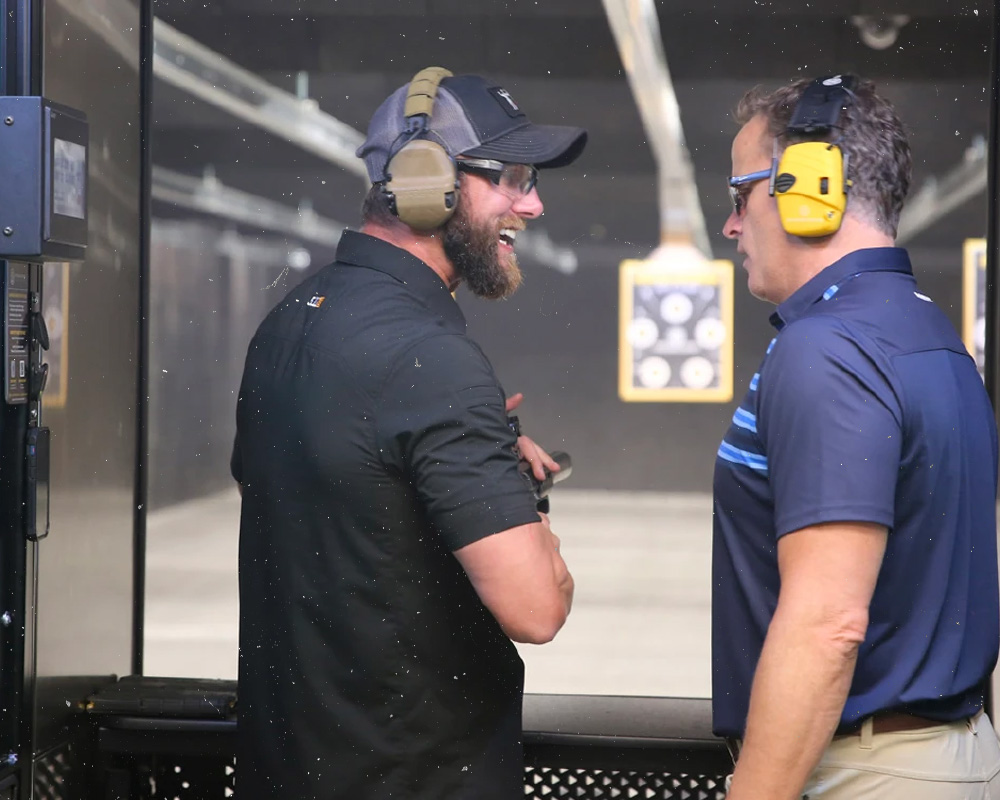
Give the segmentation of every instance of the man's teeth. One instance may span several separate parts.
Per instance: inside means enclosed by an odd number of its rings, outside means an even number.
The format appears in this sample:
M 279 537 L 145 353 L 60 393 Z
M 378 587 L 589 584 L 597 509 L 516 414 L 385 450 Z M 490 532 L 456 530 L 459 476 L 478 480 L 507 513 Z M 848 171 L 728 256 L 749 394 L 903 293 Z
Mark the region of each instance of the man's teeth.
M 516 237 L 516 230 L 508 228 L 502 228 L 499 233 L 499 238 L 509 245 L 513 245 Z

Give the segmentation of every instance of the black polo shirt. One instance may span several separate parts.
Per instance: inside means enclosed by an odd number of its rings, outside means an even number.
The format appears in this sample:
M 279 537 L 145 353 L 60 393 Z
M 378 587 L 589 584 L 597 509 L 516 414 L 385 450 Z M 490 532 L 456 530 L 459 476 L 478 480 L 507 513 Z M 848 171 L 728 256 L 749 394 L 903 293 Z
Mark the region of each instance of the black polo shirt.
M 466 335 L 465 318 L 442 280 L 421 260 L 381 240 L 347 231 L 338 247 L 338 260 L 292 291 L 266 318 L 250 344 L 239 400 L 232 474 L 244 486 L 240 538 L 239 796 L 242 800 L 340 798 L 513 800 L 522 794 L 521 719 L 523 665 L 512 643 L 480 600 L 452 551 L 495 533 L 539 520 L 528 486 L 518 472 L 514 435 L 507 423 L 504 394 L 486 356 Z

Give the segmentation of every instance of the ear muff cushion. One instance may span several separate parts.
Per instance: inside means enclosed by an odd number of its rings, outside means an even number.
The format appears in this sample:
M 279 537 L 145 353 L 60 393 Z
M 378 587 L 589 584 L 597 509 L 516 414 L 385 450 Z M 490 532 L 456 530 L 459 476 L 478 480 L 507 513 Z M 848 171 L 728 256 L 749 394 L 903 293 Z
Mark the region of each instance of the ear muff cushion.
M 839 147 L 826 142 L 816 141 L 791 145 L 786 148 L 779 163 L 774 183 L 774 192 L 784 230 L 793 236 L 816 237 L 833 234 L 839 229 L 847 201 L 843 158 Z
M 457 203 L 456 170 L 453 160 L 441 146 L 435 142 L 421 139 L 409 143 L 394 155 L 387 168 L 389 178 L 385 189 L 394 196 L 397 217 L 406 224 L 417 230 L 428 230 L 439 227 L 451 216 Z

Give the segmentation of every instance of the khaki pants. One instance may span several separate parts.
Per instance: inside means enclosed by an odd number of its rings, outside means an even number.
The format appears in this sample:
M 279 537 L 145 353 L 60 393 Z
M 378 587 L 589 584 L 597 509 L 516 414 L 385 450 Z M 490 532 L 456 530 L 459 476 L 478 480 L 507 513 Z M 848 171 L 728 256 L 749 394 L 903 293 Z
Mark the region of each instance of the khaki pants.
M 835 738 L 806 784 L 803 796 L 809 800 L 1000 800 L 1000 744 L 988 718 L 981 712 L 971 719 L 912 731 L 872 734 L 869 720 L 857 734 Z

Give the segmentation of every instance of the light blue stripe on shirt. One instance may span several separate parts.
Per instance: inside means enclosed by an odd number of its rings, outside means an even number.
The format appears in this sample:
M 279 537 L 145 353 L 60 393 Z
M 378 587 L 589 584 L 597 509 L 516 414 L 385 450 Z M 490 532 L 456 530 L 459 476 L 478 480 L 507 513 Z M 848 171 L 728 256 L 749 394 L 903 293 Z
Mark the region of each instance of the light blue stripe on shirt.
M 755 433 L 757 432 L 756 419 L 755 415 L 741 408 L 737 408 L 733 418 L 733 423 L 739 427 Z
M 767 460 L 766 456 L 750 452 L 736 448 L 723 441 L 720 446 L 718 452 L 719 457 L 732 463 L 740 464 L 767 475 L 768 469 Z
M 749 387 L 750 391 L 756 391 L 758 387 L 760 377 L 759 373 L 755 373 L 752 378 L 750 382 L 750 386 Z

